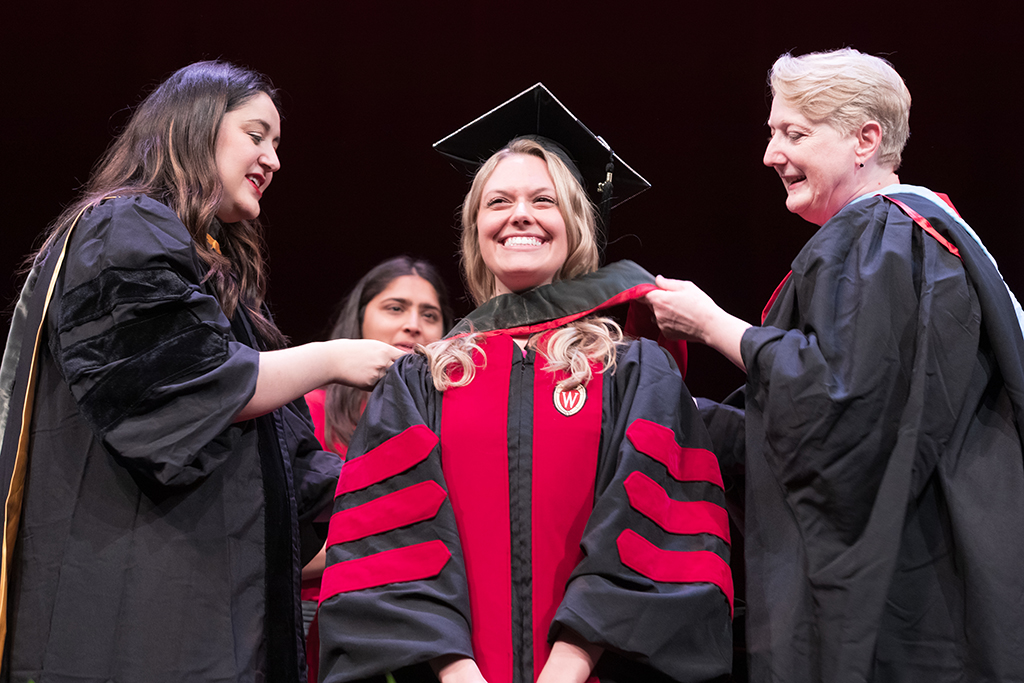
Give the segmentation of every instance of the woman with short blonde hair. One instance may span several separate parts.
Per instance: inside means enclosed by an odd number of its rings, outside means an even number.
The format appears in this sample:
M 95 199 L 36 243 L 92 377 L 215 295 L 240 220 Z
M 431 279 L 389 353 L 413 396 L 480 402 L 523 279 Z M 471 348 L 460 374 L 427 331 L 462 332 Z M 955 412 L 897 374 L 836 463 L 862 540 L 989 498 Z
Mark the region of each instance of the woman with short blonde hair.
M 792 103 L 811 121 L 825 122 L 849 134 L 867 120 L 877 121 L 881 128 L 881 141 L 877 157 L 879 163 L 897 170 L 901 164 L 901 155 L 909 137 L 909 119 L 911 96 L 903 80 L 887 60 L 848 48 L 829 52 L 812 53 L 798 57 L 786 53 L 779 57 L 769 73 L 769 83 L 774 97 L 780 97 Z
M 906 140 L 910 96 L 899 74 L 882 59 L 847 49 L 779 58 L 771 70 L 772 102 L 764 164 L 780 176 L 789 210 L 820 227 L 791 263 L 791 270 L 770 299 L 758 326 L 727 314 L 691 282 L 659 279 L 662 290 L 647 294 L 665 333 L 708 344 L 746 371 L 747 383 L 726 405 L 702 404 L 724 465 L 742 467 L 746 477 L 747 636 L 752 680 L 790 682 L 1024 680 L 1024 580 L 1017 568 L 1024 560 L 1024 375 L 1024 313 L 979 238 L 945 196 L 901 181 L 896 172 Z

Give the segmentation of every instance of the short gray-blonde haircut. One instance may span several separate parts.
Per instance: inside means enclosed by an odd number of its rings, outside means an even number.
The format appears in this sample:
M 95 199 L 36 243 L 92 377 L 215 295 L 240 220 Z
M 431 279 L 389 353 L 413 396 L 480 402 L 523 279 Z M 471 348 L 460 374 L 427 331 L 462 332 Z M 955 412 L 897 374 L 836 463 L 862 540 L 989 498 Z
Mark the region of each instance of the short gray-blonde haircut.
M 826 123 L 844 133 L 852 133 L 868 120 L 878 121 L 882 130 L 882 138 L 878 154 L 879 163 L 898 169 L 902 160 L 901 155 L 909 136 L 909 115 L 911 96 L 902 78 L 887 60 L 860 52 L 850 47 L 833 51 L 811 53 L 797 57 L 787 53 L 779 57 L 769 72 L 769 82 L 773 97 L 780 97 L 796 107 L 807 118 L 817 123 Z

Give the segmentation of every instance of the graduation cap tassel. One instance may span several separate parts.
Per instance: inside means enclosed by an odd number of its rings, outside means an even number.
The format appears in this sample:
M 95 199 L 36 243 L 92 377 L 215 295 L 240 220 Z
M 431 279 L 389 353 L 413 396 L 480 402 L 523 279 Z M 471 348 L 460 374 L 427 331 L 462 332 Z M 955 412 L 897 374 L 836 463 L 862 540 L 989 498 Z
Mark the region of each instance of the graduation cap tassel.
M 604 233 L 604 239 L 600 240 L 599 250 L 602 264 L 604 262 L 605 252 L 610 229 L 610 219 L 611 203 L 614 191 L 613 179 L 614 173 L 614 153 L 606 166 L 606 177 L 605 181 L 598 184 L 598 190 L 601 194 L 601 199 L 599 209 L 601 224 L 600 228 Z

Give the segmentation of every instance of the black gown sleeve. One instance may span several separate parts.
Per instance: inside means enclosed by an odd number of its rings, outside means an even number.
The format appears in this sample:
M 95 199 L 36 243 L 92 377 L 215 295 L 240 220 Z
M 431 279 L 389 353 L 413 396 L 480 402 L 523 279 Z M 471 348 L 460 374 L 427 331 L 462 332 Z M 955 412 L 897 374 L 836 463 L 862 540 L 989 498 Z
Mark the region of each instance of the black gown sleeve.
M 72 235 L 63 274 L 49 320 L 50 346 L 61 372 L 91 429 L 120 463 L 135 473 L 164 485 L 187 485 L 208 474 L 231 454 L 237 431 L 227 431 L 234 417 L 253 395 L 258 371 L 258 351 L 231 340 L 230 325 L 215 297 L 206 292 L 202 284 L 202 267 L 187 229 L 167 206 L 145 196 L 110 199 L 87 212 Z
M 720 403 L 703 398 L 696 399 L 698 409 L 711 438 L 714 450 L 724 475 L 742 474 L 746 451 L 745 428 L 745 390 L 741 387 Z
M 304 399 L 299 399 L 278 409 L 284 431 L 282 442 L 291 461 L 291 468 L 300 532 L 300 556 L 303 566 L 318 554 L 326 538 L 328 524 L 321 514 L 331 506 L 341 468 L 342 461 L 337 454 L 325 451 L 315 435 L 312 421 Z
M 703 682 L 729 673 L 732 659 L 731 626 L 732 584 L 729 566 L 729 532 L 720 472 L 708 436 L 692 399 L 665 353 L 652 342 L 643 340 L 634 343 L 620 357 L 615 375 L 606 379 L 603 434 L 594 508 L 581 541 L 586 555 L 574 571 L 552 625 L 552 639 L 562 627 L 572 628 L 586 640 L 606 647 L 594 673 L 604 680 L 625 681 L 675 680 Z M 668 396 L 681 397 L 679 401 L 663 399 Z
M 320 622 L 321 644 L 321 680 L 332 683 L 360 680 L 392 672 L 399 681 L 433 677 L 426 662 L 435 657 L 450 654 L 472 657 L 468 589 L 457 527 L 442 472 L 438 441 L 441 395 L 433 389 L 424 358 L 411 355 L 399 359 L 373 393 L 351 443 L 341 476 L 328 541 L 327 564 L 321 591 Z
M 795 260 L 792 274 L 763 326 L 747 329 L 740 348 L 748 371 L 747 420 L 757 413 L 756 431 L 764 433 L 763 451 L 777 485 L 781 487 L 813 551 L 812 568 L 824 566 L 862 536 L 893 454 L 908 444 L 919 463 L 914 469 L 912 489 L 918 489 L 931 471 L 958 418 L 973 367 L 961 354 L 978 349 L 981 330 L 981 308 L 959 259 L 918 228 L 901 210 L 878 197 L 847 208 L 824 226 Z

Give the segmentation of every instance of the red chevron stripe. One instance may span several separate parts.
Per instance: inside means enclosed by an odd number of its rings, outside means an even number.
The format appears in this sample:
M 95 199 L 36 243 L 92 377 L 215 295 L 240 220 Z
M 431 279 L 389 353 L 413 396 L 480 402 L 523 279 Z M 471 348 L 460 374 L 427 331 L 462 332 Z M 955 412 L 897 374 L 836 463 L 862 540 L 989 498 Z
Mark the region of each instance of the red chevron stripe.
M 707 551 L 669 551 L 660 549 L 632 530 L 627 529 L 618 536 L 617 545 L 621 561 L 627 567 L 652 580 L 667 583 L 694 583 L 701 582 L 712 583 L 720 589 L 728 600 L 731 615 L 733 610 L 734 592 L 730 568 L 726 561 L 713 552 Z
M 409 469 L 425 459 L 438 442 L 438 436 L 423 424 L 410 427 L 363 455 L 347 461 L 343 467 L 336 491 L 336 496 L 362 489 L 396 475 Z
M 627 430 L 626 436 L 637 450 L 665 465 L 672 477 L 679 481 L 706 481 L 724 489 L 723 482 L 717 458 L 713 453 L 705 449 L 680 447 L 676 442 L 673 430 L 645 419 L 636 419 Z
M 433 518 L 448 495 L 436 481 L 425 481 L 383 496 L 363 504 L 334 514 L 331 519 L 327 542 L 328 546 L 360 539 Z
M 427 542 L 386 551 L 329 566 L 324 572 L 320 595 L 321 603 L 338 594 L 395 583 L 431 578 L 438 575 L 452 554 L 441 540 L 434 540 Z
M 708 533 L 719 537 L 727 543 L 731 543 L 729 530 L 728 513 L 723 507 L 707 501 L 679 501 L 671 499 L 663 487 L 642 472 L 634 472 L 627 477 L 624 484 L 630 503 L 635 509 L 667 531 L 676 534 L 693 534 Z

